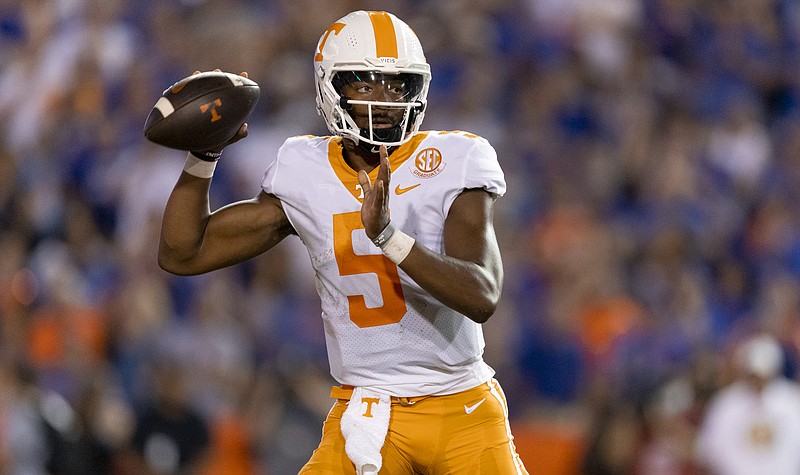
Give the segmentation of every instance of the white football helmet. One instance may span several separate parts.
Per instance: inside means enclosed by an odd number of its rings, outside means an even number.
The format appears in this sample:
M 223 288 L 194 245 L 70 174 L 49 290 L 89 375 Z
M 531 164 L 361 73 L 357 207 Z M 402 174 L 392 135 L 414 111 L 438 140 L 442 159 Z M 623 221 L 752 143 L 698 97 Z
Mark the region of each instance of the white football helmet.
M 376 147 L 380 145 L 397 146 L 406 142 L 419 130 L 427 103 L 427 95 L 431 78 L 430 69 L 417 36 L 408 25 L 389 12 L 356 11 L 345 16 L 329 27 L 319 40 L 314 60 L 317 111 L 325 120 L 332 134 L 350 138 L 361 146 L 365 143 Z M 341 94 L 341 85 L 356 77 L 364 76 L 367 72 L 372 78 L 399 77 L 409 86 L 406 94 L 396 102 L 384 102 L 353 100 Z M 405 109 L 402 120 L 390 128 L 373 128 L 372 115 L 375 107 Z M 367 105 L 369 128 L 360 128 L 348 111 L 353 109 L 353 105 Z

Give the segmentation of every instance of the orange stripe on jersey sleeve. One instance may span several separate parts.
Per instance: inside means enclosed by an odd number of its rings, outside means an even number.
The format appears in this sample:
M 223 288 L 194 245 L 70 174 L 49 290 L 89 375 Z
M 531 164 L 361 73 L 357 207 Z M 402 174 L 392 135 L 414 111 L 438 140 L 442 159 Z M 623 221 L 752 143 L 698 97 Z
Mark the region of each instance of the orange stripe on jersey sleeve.
M 389 57 L 398 58 L 398 48 L 395 29 L 391 18 L 387 12 L 369 12 L 369 17 L 373 27 L 376 44 L 376 57 Z

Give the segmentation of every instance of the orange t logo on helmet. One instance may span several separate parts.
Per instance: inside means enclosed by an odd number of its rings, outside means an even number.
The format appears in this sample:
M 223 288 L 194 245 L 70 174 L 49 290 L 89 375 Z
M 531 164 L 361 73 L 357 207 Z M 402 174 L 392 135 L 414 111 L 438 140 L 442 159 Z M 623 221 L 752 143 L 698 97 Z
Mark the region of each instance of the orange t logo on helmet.
M 321 40 L 316 54 L 314 60 L 315 62 L 320 61 L 324 59 L 322 52 L 330 34 L 332 33 L 337 34 L 346 26 L 344 23 L 337 23 L 332 24 L 328 29 L 323 36 L 322 40 Z
M 389 57 L 397 59 L 398 55 L 398 48 L 396 34 L 393 21 L 387 12 L 367 12 L 373 27 L 375 39 L 376 55 L 378 58 Z M 346 23 L 336 22 L 328 28 L 321 40 L 317 51 L 315 55 L 314 61 L 321 61 L 324 59 L 323 50 L 328 39 L 331 33 L 338 35 L 346 25 Z

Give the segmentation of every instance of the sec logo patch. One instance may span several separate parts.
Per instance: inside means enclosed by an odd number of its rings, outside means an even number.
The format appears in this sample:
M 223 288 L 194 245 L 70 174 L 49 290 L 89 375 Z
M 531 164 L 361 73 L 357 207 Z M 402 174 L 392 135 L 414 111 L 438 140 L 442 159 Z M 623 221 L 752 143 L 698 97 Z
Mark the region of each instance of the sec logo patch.
M 430 178 L 439 174 L 444 168 L 441 152 L 435 148 L 427 148 L 418 152 L 414 160 L 414 166 L 411 171 L 415 176 L 422 178 Z

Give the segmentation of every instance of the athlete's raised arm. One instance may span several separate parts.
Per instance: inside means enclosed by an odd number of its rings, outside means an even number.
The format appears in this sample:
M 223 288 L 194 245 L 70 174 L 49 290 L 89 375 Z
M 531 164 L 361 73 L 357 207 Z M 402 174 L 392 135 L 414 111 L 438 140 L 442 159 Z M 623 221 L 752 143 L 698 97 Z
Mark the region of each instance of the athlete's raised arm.
M 158 254 L 159 265 L 166 271 L 180 275 L 194 275 L 232 265 L 254 257 L 270 249 L 293 231 L 278 198 L 262 192 L 252 199 L 233 203 L 211 212 L 209 202 L 210 178 L 201 178 L 183 171 L 169 197 L 163 217 Z

